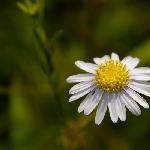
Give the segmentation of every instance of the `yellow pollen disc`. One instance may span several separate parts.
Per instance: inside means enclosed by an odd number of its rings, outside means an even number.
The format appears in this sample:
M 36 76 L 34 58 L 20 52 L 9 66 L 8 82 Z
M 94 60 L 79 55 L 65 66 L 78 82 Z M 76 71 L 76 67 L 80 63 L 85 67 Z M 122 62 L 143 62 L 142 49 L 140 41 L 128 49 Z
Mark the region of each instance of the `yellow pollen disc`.
M 124 65 L 120 62 L 116 61 L 109 59 L 111 60 L 109 60 L 104 63 L 100 65 L 96 73 L 95 79 L 98 86 L 100 88 L 107 92 L 117 92 L 122 90 L 128 85 L 129 79 L 129 72 L 126 66 L 127 65 Z

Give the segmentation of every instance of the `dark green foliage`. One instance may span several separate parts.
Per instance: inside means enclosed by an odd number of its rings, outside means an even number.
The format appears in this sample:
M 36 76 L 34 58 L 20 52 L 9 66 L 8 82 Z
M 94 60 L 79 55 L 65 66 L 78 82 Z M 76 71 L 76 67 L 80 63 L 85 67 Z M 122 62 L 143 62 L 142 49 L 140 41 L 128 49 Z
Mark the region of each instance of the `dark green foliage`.
M 85 116 L 77 113 L 77 108 L 81 100 L 71 103 L 67 102 L 69 98 L 68 91 L 70 87 L 65 80 L 69 75 L 76 74 L 82 72 L 74 66 L 74 60 L 92 61 L 92 57 L 99 57 L 112 52 L 120 53 L 121 58 L 127 55 L 132 55 L 141 58 L 140 66 L 150 66 L 150 3 L 146 0 L 136 0 L 132 1 L 128 0 L 38 0 L 6 0 L 0 2 L 0 150 L 81 150 L 142 150 L 148 150 L 150 146 L 149 142 L 150 138 L 150 111 L 142 108 L 142 115 L 138 117 L 131 115 L 131 113 L 127 113 L 127 121 L 113 124 L 107 114 L 103 122 L 99 127 L 94 124 L 95 111 L 91 116 Z

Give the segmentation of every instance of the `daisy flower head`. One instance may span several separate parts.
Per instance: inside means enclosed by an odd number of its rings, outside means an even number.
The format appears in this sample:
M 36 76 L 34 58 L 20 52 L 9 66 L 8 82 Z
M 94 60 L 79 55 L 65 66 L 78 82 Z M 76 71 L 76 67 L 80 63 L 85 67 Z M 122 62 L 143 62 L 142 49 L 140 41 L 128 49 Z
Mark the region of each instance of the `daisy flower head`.
M 150 68 L 146 67 L 140 67 L 136 68 L 139 62 L 139 58 L 134 58 L 130 56 L 125 57 L 123 60 L 120 60 L 118 55 L 112 52 L 111 56 L 106 55 L 101 58 L 93 58 L 95 64 L 81 61 L 75 61 L 75 65 L 88 73 L 83 74 L 79 74 L 68 77 L 66 81 L 69 83 L 78 83 L 72 87 L 68 93 L 73 95 L 70 97 L 69 102 L 74 101 L 84 96 L 85 96 L 84 100 L 83 100 L 78 108 L 79 113 L 83 111 L 85 115 L 89 115 L 97 106 L 95 121 L 96 124 L 100 124 L 102 122 L 108 107 L 111 119 L 115 124 L 118 120 L 118 117 L 122 121 L 126 121 L 126 108 L 132 113 L 137 116 L 141 114 L 141 111 L 139 105 L 143 106 L 145 108 L 149 108 L 149 104 L 145 100 L 140 94 L 147 95 L 145 96 L 150 96 L 150 83 L 147 81 L 150 81 Z

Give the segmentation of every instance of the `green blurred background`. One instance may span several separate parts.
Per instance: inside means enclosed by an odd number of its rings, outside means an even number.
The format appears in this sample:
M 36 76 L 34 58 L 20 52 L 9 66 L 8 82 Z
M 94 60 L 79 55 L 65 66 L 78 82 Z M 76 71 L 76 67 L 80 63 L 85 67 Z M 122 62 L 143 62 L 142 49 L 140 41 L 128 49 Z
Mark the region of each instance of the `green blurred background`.
M 108 111 L 102 124 L 98 126 L 94 124 L 94 119 L 95 111 L 91 116 L 86 116 L 77 113 L 77 108 L 81 100 L 70 103 L 68 102 L 69 96 L 68 91 L 71 86 L 67 84 L 65 80 L 69 75 L 76 74 L 82 71 L 75 67 L 74 62 L 76 60 L 92 61 L 92 57 L 101 57 L 105 54 L 110 54 L 112 51 L 118 53 L 122 58 L 127 55 L 137 56 L 141 59 L 141 66 L 150 66 L 150 0 L 54 0 L 17 0 L 1 0 L 0 3 L 0 150 L 94 150 L 148 150 L 150 146 L 150 111 L 142 108 L 142 115 L 138 118 L 127 111 L 127 122 L 120 122 L 113 124 L 109 118 Z

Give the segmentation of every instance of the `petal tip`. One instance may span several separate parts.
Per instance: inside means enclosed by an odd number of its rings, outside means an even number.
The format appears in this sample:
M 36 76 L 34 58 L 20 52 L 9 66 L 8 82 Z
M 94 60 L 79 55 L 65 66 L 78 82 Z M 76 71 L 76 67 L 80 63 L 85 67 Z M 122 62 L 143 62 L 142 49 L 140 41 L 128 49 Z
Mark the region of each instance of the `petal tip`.
M 144 107 L 144 108 L 149 109 L 149 104 L 147 103 Z
M 126 120 L 125 117 L 124 119 L 119 119 L 123 122 L 127 121 Z
M 113 123 L 117 123 L 118 120 L 113 120 Z
M 69 76 L 67 79 L 66 77 L 66 82 L 69 83 L 69 79 L 70 81 Z
M 72 102 L 73 101 L 72 97 L 70 97 L 69 102 Z
M 77 65 L 82 61 L 78 60 L 76 62 L 75 60 L 75 65 Z
M 89 112 L 84 111 L 84 115 L 89 115 L 91 113 Z
M 102 121 L 101 121 L 96 118 L 95 119 L 95 123 L 96 125 L 100 125 Z
M 77 112 L 80 113 L 82 112 L 82 110 L 78 108 Z
M 111 55 L 118 55 L 114 52 L 112 52 Z

